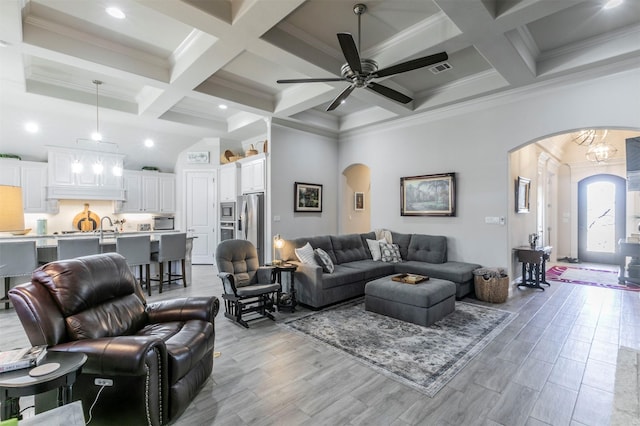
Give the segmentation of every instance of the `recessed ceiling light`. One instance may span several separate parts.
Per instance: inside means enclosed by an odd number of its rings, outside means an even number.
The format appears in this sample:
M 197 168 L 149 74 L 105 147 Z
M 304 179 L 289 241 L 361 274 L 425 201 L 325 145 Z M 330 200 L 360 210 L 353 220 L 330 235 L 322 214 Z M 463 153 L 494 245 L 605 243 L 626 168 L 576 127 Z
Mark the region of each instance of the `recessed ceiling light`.
M 605 10 L 614 8 L 621 5 L 622 4 L 624 0 L 607 0 L 604 5 L 603 8 Z
M 4 40 L 0 40 L 0 48 L 4 48 L 9 46 L 9 43 L 8 42 Z
M 150 148 L 154 146 L 154 141 L 152 139 L 148 138 L 146 140 L 145 138 L 144 145 L 149 148 Z
M 225 110 L 228 108 L 227 105 L 221 104 L 218 107 L 220 108 L 218 109 Z
M 28 122 L 24 124 L 24 130 L 30 133 L 37 133 L 39 130 L 39 126 L 37 123 L 33 122 Z
M 111 16 L 117 19 L 125 19 L 126 17 L 125 13 L 120 9 L 116 7 L 108 7 L 107 9 L 106 7 L 106 12 Z

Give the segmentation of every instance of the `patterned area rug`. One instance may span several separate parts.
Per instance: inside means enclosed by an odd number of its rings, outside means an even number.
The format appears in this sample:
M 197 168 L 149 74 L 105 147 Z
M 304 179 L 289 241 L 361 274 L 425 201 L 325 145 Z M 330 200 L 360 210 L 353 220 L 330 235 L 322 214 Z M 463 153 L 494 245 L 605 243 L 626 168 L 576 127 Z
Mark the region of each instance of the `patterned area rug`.
M 633 291 L 640 292 L 640 286 L 628 286 L 618 283 L 618 273 L 614 271 L 587 268 L 568 266 L 558 266 L 556 265 L 547 270 L 546 275 L 547 280 L 576 284 L 603 287 L 621 290 Z
M 427 395 L 432 397 L 509 324 L 518 314 L 473 304 L 456 302 L 456 311 L 427 328 L 366 311 L 362 299 L 351 302 L 282 323 L 284 327 L 311 337 L 355 358 L 382 373 Z

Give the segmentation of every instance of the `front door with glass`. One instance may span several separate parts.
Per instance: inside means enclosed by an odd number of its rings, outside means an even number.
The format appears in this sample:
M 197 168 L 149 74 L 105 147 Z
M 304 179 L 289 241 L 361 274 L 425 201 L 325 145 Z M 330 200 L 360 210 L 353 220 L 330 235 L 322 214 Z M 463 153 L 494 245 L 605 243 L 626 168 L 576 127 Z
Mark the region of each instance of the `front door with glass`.
M 581 262 L 608 264 L 617 264 L 616 252 L 618 240 L 625 236 L 626 203 L 626 182 L 624 178 L 614 175 L 602 174 L 585 178 L 578 183 L 578 257 Z

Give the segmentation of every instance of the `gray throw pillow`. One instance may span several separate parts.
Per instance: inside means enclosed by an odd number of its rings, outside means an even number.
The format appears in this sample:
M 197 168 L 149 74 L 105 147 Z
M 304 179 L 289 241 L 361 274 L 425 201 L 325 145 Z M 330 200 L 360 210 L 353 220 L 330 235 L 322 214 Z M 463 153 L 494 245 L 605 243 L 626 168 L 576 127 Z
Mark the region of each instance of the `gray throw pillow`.
M 394 263 L 398 263 L 402 261 L 398 244 L 380 243 L 381 256 L 381 260 L 384 262 Z
M 335 267 L 329 255 L 324 250 L 320 248 L 316 248 L 314 251 L 316 260 L 323 270 L 323 272 L 330 273 L 334 273 Z

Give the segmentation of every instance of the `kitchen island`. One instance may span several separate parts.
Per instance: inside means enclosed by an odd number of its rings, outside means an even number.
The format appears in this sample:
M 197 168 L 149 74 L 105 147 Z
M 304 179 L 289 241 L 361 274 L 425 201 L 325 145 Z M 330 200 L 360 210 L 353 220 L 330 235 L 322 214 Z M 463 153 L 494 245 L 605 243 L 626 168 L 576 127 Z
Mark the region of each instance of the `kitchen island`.
M 10 235 L 0 236 L 0 243 L 4 241 L 36 241 L 38 263 L 41 265 L 57 260 L 57 244 L 60 239 L 79 238 L 93 238 L 101 236 L 99 231 L 41 235 Z M 100 245 L 101 253 L 116 252 L 116 240 L 118 236 L 150 235 L 151 252 L 158 252 L 159 236 L 163 234 L 176 233 L 181 231 L 173 230 L 170 231 L 151 231 L 109 232 L 105 231 L 99 243 Z M 194 237 L 187 235 L 187 241 L 185 259 L 185 278 L 188 286 L 191 284 L 191 268 L 192 264 L 191 257 Z M 158 273 L 153 270 L 153 263 L 152 265 L 152 274 Z

